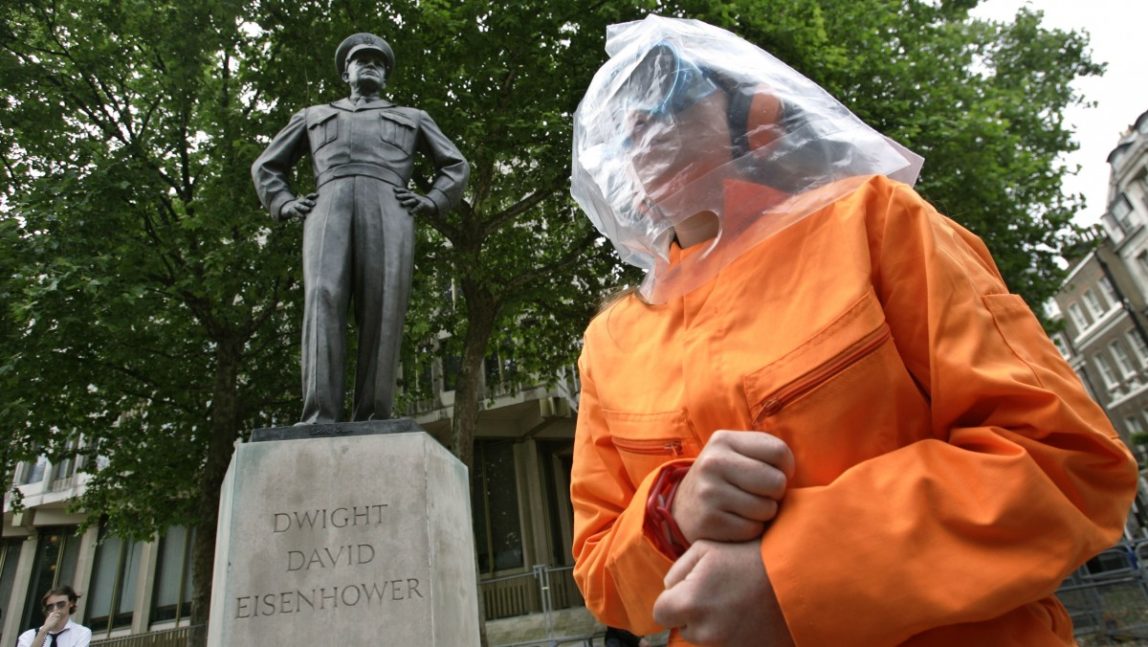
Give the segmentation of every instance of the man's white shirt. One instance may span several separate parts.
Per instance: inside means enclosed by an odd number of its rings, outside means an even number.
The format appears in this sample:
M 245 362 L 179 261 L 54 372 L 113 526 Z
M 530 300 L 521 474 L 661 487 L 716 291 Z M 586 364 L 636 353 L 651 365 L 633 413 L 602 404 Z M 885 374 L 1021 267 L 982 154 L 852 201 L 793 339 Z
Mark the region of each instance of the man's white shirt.
M 55 647 L 89 647 L 92 634 L 91 630 L 69 619 L 63 630 L 59 631 Z M 19 636 L 16 647 L 31 647 L 39 628 L 28 630 Z M 44 647 L 50 647 L 51 643 L 51 632 L 44 639 Z

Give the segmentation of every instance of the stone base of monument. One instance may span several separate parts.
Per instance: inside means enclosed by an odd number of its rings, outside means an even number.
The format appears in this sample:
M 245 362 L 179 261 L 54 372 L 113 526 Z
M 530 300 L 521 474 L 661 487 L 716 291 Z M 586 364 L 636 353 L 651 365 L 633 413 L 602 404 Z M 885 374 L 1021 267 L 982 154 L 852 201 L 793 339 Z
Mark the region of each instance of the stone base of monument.
M 209 647 L 268 645 L 283 647 L 326 645 L 387 645 L 457 647 L 479 645 L 478 602 L 468 482 L 465 466 L 409 419 L 257 430 L 252 441 L 237 447 L 222 488 L 208 638 Z

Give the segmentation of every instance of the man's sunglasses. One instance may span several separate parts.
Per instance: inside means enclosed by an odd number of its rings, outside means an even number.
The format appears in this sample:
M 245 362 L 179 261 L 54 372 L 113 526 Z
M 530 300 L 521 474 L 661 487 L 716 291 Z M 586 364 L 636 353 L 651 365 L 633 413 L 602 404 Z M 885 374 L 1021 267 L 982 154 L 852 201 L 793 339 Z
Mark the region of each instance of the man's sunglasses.
M 55 610 L 61 610 L 66 609 L 69 605 L 71 601 L 65 600 L 61 600 L 54 603 L 49 603 L 44 606 L 45 613 L 49 613 Z

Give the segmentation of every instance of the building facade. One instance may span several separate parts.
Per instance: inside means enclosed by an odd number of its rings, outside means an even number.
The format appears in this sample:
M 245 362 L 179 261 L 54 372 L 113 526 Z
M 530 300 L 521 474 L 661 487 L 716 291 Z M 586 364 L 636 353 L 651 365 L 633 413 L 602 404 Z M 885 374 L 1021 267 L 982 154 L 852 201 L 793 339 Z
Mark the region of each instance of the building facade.
M 1099 236 L 1093 241 L 1097 246 L 1076 262 L 1055 299 L 1063 318 L 1063 330 L 1053 335 L 1054 340 L 1097 402 L 1103 406 L 1125 442 L 1132 446 L 1134 435 L 1148 431 L 1148 323 L 1145 317 L 1144 292 L 1133 276 L 1120 255 L 1121 247 L 1109 238 Z
M 1082 242 L 1070 263 L 1069 274 L 1054 299 L 1064 325 L 1052 337 L 1095 399 L 1106 411 L 1122 438 L 1134 450 L 1143 465 L 1148 459 L 1148 110 L 1129 127 L 1107 159 L 1111 168 L 1107 206 L 1100 225 Z M 1143 538 L 1148 527 L 1148 503 L 1143 496 L 1146 488 L 1142 482 L 1141 494 L 1135 503 L 1127 531 L 1130 539 Z
M 537 617 L 536 627 L 554 623 L 539 617 L 546 611 L 573 609 L 579 627 L 593 626 L 571 577 L 572 513 L 568 496 L 576 406 L 577 380 L 572 367 L 552 385 L 521 385 L 510 378 L 498 358 L 490 358 L 485 371 L 485 396 L 476 436 L 474 470 L 478 485 L 471 499 L 481 594 L 487 619 Z M 71 459 L 55 464 L 44 458 L 17 466 L 13 479 L 23 496 L 23 511 L 15 512 L 5 496 L 0 560 L 0 644 L 10 644 L 20 632 L 42 622 L 38 598 L 55 585 L 70 584 L 82 594 L 75 619 L 93 630 L 95 643 L 118 644 L 123 637 L 153 634 L 179 644 L 189 624 L 191 589 L 191 549 L 195 528 L 172 527 L 152 542 L 131 542 L 108 534 L 98 525 L 78 533 L 85 516 L 69 506 L 82 493 L 87 476 L 84 463 Z M 419 371 L 435 388 L 429 398 L 412 403 L 411 416 L 435 438 L 447 445 L 454 393 L 444 381 L 443 361 L 429 357 Z M 541 581 L 550 594 L 543 600 Z
M 1055 300 L 1064 322 L 1063 330 L 1053 337 L 1098 402 L 1105 408 L 1124 440 L 1133 446 L 1134 435 L 1148 433 L 1148 232 L 1148 112 L 1144 112 L 1130 127 L 1108 158 L 1111 168 L 1108 204 L 1100 226 L 1081 245 L 1084 249 L 1072 259 L 1068 275 Z

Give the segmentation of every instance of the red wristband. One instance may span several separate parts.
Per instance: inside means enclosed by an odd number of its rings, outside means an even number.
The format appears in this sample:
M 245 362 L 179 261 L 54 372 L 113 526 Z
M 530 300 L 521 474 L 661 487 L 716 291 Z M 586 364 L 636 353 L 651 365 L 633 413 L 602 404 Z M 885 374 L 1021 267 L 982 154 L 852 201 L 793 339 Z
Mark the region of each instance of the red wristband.
M 672 504 L 680 483 L 689 469 L 690 465 L 674 465 L 662 469 L 651 489 L 646 502 L 646 513 L 644 525 L 645 533 L 662 553 L 675 560 L 683 555 L 690 545 L 672 515 Z

